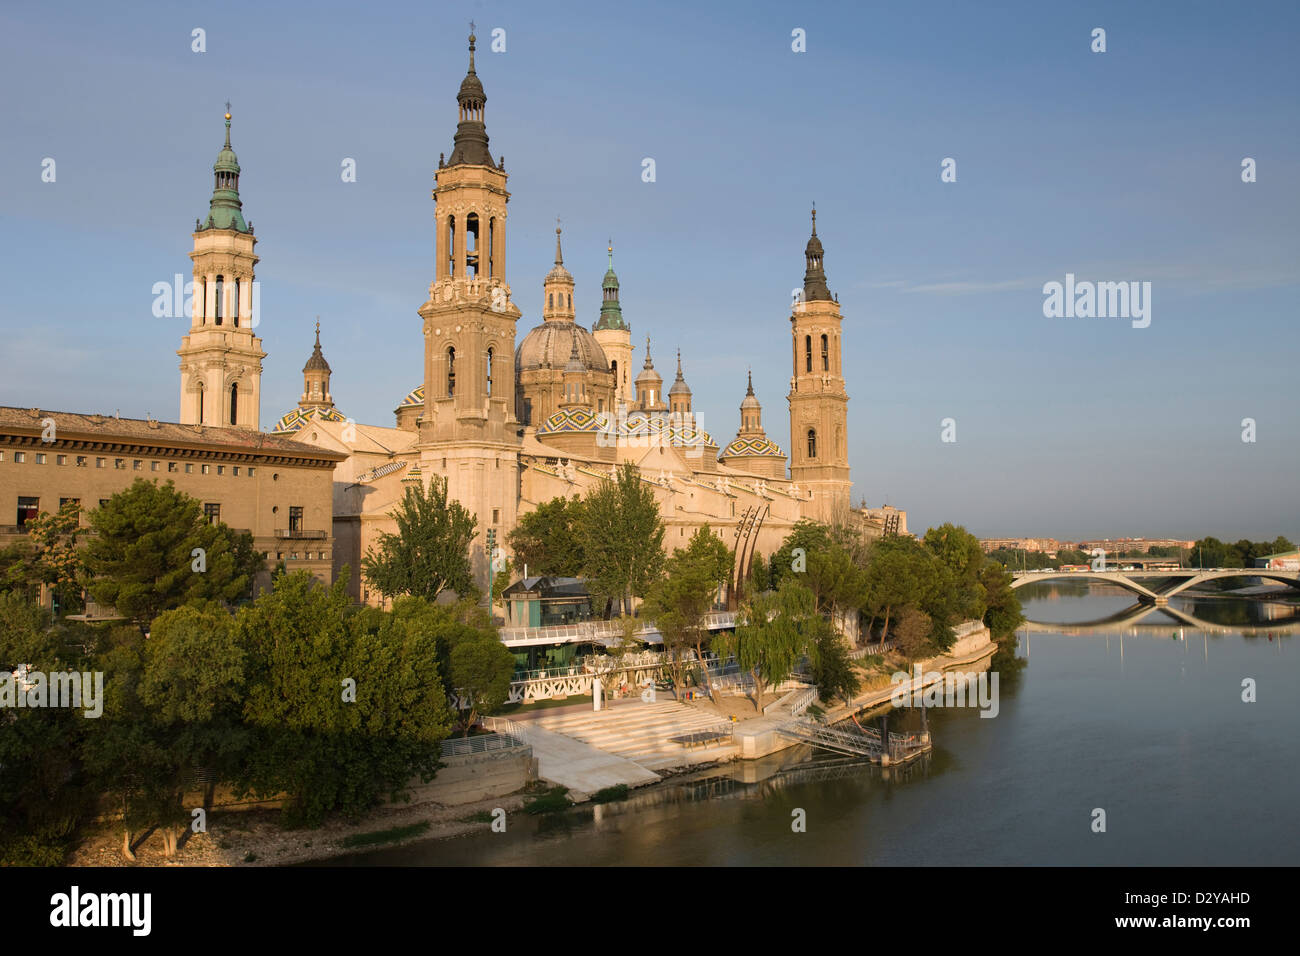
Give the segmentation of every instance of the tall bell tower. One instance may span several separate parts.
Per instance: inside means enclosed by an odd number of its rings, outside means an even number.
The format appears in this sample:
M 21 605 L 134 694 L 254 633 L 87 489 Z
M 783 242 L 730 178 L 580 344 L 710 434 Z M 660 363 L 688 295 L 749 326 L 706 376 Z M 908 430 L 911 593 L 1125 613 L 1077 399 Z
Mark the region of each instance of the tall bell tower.
M 825 522 L 846 519 L 850 506 L 851 483 L 847 455 L 847 396 L 841 362 L 841 318 L 838 302 L 828 290 L 824 269 L 822 244 L 816 233 L 816 208 L 812 212 L 812 233 L 805 250 L 806 269 L 802 294 L 793 307 L 791 318 L 793 370 L 789 395 L 791 446 L 791 478 L 804 502 L 802 516 Z
M 458 93 L 459 120 L 449 160 L 440 156 L 433 197 L 435 204 L 435 273 L 427 301 L 420 309 L 425 347 L 425 405 L 419 428 L 422 471 L 447 481 L 448 493 L 478 518 L 477 537 L 470 555 L 478 581 L 487 590 L 489 530 L 498 546 L 515 523 L 518 498 L 519 427 L 515 415 L 515 333 L 520 314 L 505 280 L 507 193 L 503 159 L 495 163 L 490 154 L 484 116 L 486 95 L 474 68 L 475 36 L 469 36 L 469 67 Z
M 245 222 L 239 192 L 240 168 L 230 142 L 231 116 L 228 103 L 225 118 L 225 141 L 213 166 L 215 179 L 208 217 L 195 223 L 192 252 L 194 292 L 190 331 L 179 348 L 181 380 L 180 423 L 258 429 L 260 422 L 260 379 L 265 353 L 253 331 L 255 316 L 255 241 L 252 225 Z

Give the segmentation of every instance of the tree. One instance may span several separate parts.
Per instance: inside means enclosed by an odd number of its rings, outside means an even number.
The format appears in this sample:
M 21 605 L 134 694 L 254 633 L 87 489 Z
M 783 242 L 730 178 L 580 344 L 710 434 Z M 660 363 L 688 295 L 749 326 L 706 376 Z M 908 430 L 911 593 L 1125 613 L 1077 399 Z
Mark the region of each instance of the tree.
M 825 624 L 816 607 L 816 599 L 811 591 L 788 575 L 777 591 L 754 595 L 742 606 L 734 633 L 722 633 L 717 641 L 723 651 L 736 655 L 739 666 L 753 678 L 755 711 L 761 711 L 764 688 L 778 685 L 788 678 L 798 664 L 806 657 L 816 666 L 818 658 L 818 636 Z
M 995 636 L 1003 636 L 1011 633 L 1025 620 L 1020 599 L 1016 591 L 1011 587 L 1012 577 L 1007 571 L 994 561 L 988 561 L 981 570 L 980 580 L 986 596 L 987 608 L 984 617 L 984 622 Z
M 732 553 L 725 543 L 708 528 L 700 527 L 693 535 L 685 549 L 677 549 L 665 563 L 664 574 L 650 589 L 642 614 L 655 620 L 664 639 L 665 653 L 676 692 L 680 692 L 684 670 L 681 652 L 686 646 L 694 647 L 699 665 L 704 668 L 704 652 L 711 635 L 705 624 L 705 616 L 712 610 L 719 590 L 728 580 L 732 564 Z M 704 684 L 712 698 L 706 671 Z
M 450 676 L 454 692 L 466 705 L 462 726 L 466 736 L 481 714 L 489 714 L 499 709 L 508 699 L 515 663 L 513 655 L 493 633 L 476 632 L 463 636 L 452 645 L 450 652 Z
M 939 527 L 927 530 L 924 540 L 925 546 L 951 574 L 945 594 L 951 594 L 954 600 L 945 604 L 957 620 L 949 619 L 944 622 L 950 625 L 962 619 L 982 618 L 986 609 L 986 599 L 979 577 L 986 560 L 978 539 L 962 527 L 946 523 Z
M 860 609 L 867 604 L 867 578 L 865 572 L 855 561 L 849 550 L 835 542 L 824 549 L 813 551 L 808 555 L 806 583 L 816 596 L 818 609 L 829 616 L 830 621 L 834 626 L 841 618 L 841 613 L 849 609 Z
M 458 501 L 448 501 L 446 481 L 434 477 L 427 491 L 419 484 L 407 485 L 402 502 L 392 514 L 399 530 L 396 534 L 385 532 L 380 535 L 378 553 L 372 547 L 362 559 L 363 572 L 370 586 L 386 597 L 407 594 L 433 601 L 446 589 L 460 596 L 477 595 L 469 558 L 469 548 L 474 537 L 477 520 Z
M 535 510 L 520 517 L 516 526 L 507 536 L 507 541 L 514 555 L 517 566 L 526 566 L 530 575 L 550 575 L 572 577 L 581 575 L 584 564 L 583 540 L 580 530 L 583 502 L 575 495 L 572 499 L 558 497 L 538 505 Z
M 832 544 L 832 535 L 830 526 L 808 519 L 799 519 L 780 547 L 771 557 L 769 576 L 769 586 L 776 589 L 786 575 L 795 574 L 801 575 L 806 572 L 808 555 L 828 550 Z
M 138 478 L 129 488 L 112 496 L 103 506 L 89 513 L 89 522 L 95 533 L 86 549 L 86 562 L 92 577 L 88 590 L 98 603 L 112 606 L 143 629 L 160 613 L 195 600 L 207 599 L 230 602 L 249 595 L 256 572 L 263 565 L 249 534 L 236 535 L 225 523 L 208 523 L 197 500 L 175 490 L 170 481 L 164 486 Z
M 895 640 L 902 654 L 910 660 L 914 660 L 933 654 L 936 650 L 931 640 L 932 622 L 928 615 L 914 607 L 907 607 L 900 614 L 895 630 Z
M 77 756 L 83 737 L 98 721 L 85 719 L 81 710 L 48 707 L 15 709 L 0 706 L 0 867 L 21 865 L 60 866 L 74 839 L 78 824 L 91 809 L 94 793 L 87 785 Z M 87 670 L 84 625 L 51 625 L 50 614 L 20 594 L 0 592 L 0 676 L 8 678 L 8 671 L 24 664 L 46 674 L 66 669 Z M 14 681 L 12 693 L 22 692 Z
M 625 613 L 630 615 L 633 596 L 645 596 L 651 584 L 660 576 L 665 558 L 663 549 L 664 527 L 653 491 L 643 483 L 635 466 L 625 462 L 612 482 L 603 482 L 589 492 L 584 502 L 578 527 L 584 553 L 583 570 L 594 598 L 621 601 Z
M 883 617 L 882 642 L 888 639 L 892 612 L 905 606 L 919 604 L 927 593 L 933 589 L 933 583 L 937 574 L 933 557 L 911 537 L 887 536 L 873 542 L 865 577 L 865 607 L 873 617 Z
M 140 700 L 154 726 L 156 743 L 166 754 L 173 774 L 166 794 L 171 799 L 156 822 L 162 829 L 166 857 L 176 855 L 179 832 L 191 817 L 181 800 L 203 770 L 210 780 L 203 807 L 209 806 L 214 781 L 231 779 L 239 766 L 248 738 L 240 716 L 245 689 L 245 652 L 236 639 L 233 616 L 215 604 L 203 606 L 187 606 L 160 614 L 154 621 L 144 651 L 143 674 L 140 685 Z
M 844 642 L 829 621 L 823 619 L 816 631 L 816 645 L 817 651 L 812 669 L 812 676 L 821 700 L 830 701 L 837 697 L 849 702 L 859 689 L 861 680 L 857 669 Z
M 80 609 L 85 565 L 78 543 L 81 509 L 77 503 L 70 501 L 63 504 L 57 513 L 42 512 L 27 524 L 26 540 L 13 548 L 9 554 L 0 560 L 0 566 L 7 566 L 2 576 L 7 579 L 9 588 L 34 595 L 42 584 L 51 587 L 54 592 L 56 607 L 64 611 Z
M 389 614 L 379 619 L 350 613 L 345 578 L 327 590 L 304 571 L 276 577 L 272 587 L 236 617 L 236 634 L 246 653 L 247 694 L 242 716 L 256 738 L 238 781 L 240 790 L 266 796 L 286 792 L 285 825 L 318 824 L 327 812 L 337 810 L 353 820 L 385 795 L 400 797 L 411 778 L 432 779 L 451 720 L 445 685 L 439 670 L 437 636 Z

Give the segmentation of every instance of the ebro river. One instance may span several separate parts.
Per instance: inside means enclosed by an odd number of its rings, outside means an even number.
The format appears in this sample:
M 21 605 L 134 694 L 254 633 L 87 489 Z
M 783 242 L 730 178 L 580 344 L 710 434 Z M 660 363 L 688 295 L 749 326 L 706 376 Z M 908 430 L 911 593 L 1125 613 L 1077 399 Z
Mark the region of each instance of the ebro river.
M 772 766 L 732 764 L 635 792 L 627 801 L 537 817 L 511 813 L 507 833 L 484 832 L 337 858 L 324 865 L 580 865 L 584 866 L 955 865 L 1293 865 L 1300 861 L 1300 742 L 1300 647 L 1280 622 L 1300 618 L 1300 605 L 1293 596 L 1269 600 L 1180 596 L 1170 603 L 1200 620 L 1229 627 L 1225 632 L 1193 630 L 1154 610 L 1141 624 L 1074 626 L 1104 620 L 1132 605 L 1132 595 L 1111 586 L 1068 581 L 1029 586 L 1021 593 L 1029 620 L 1058 623 L 1061 629 L 1023 630 L 995 661 L 1000 701 L 996 718 L 981 719 L 977 708 L 936 708 L 927 712 L 935 749 L 927 758 L 901 768 L 880 768 L 809 750 L 774 755 Z M 891 728 L 917 715 L 891 718 Z

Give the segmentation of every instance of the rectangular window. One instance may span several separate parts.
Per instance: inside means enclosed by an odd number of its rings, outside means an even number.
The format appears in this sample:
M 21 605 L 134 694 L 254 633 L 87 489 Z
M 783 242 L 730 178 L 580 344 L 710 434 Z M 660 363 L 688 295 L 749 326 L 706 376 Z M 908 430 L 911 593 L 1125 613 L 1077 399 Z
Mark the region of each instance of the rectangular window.
M 492 514 L 492 524 L 499 524 L 499 509 L 493 509 Z
M 114 470 L 124 470 L 126 466 L 125 460 L 117 457 L 114 461 Z
M 209 524 L 217 524 L 220 520 L 220 509 L 221 507 L 219 503 L 204 503 L 204 512 Z
M 25 463 L 25 452 L 14 452 L 14 459 L 15 463 Z
M 0 462 L 4 461 L 4 452 L 0 450 Z
M 184 474 L 193 474 L 193 463 L 185 463 L 184 468 Z
M 283 556 L 283 552 L 277 552 L 276 556 L 276 560 L 282 560 L 284 555 Z
M 142 470 L 143 466 L 143 460 L 133 460 L 132 466 L 132 470 L 138 471 Z
M 255 472 L 255 468 L 249 465 L 247 472 L 248 477 L 254 477 Z
M 67 464 L 67 456 L 61 454 L 56 456 L 56 464 L 61 466 Z
M 205 475 L 209 474 L 209 464 L 201 464 L 201 473 Z
M 88 461 L 87 456 L 76 456 L 76 467 L 87 467 Z
M 101 469 L 105 467 L 106 463 L 106 459 L 102 457 L 96 457 L 96 468 Z
M 290 506 L 289 530 L 292 532 L 298 532 L 302 530 L 303 526 L 303 508 L 299 506 Z
M 290 556 L 291 561 L 292 560 L 297 560 L 299 559 L 298 552 L 292 552 Z
M 177 470 L 177 463 L 169 461 L 167 464 L 167 471 L 170 473 L 175 473 Z
M 36 453 L 35 464 L 42 465 L 46 464 L 46 454 L 42 453 Z
M 30 521 L 36 518 L 39 512 L 39 498 L 19 496 L 17 507 L 17 517 L 16 524 L 21 527 L 25 525 Z
M 232 473 L 234 477 L 238 477 L 240 474 L 240 466 L 233 466 Z
M 109 503 L 109 499 L 99 499 L 98 502 L 99 507 L 101 508 L 105 507 Z
M 221 465 L 217 465 L 217 475 L 219 476 L 224 475 L 225 471 L 225 466 Z
M 150 471 L 155 472 L 159 471 L 160 462 L 156 461 L 150 461 Z

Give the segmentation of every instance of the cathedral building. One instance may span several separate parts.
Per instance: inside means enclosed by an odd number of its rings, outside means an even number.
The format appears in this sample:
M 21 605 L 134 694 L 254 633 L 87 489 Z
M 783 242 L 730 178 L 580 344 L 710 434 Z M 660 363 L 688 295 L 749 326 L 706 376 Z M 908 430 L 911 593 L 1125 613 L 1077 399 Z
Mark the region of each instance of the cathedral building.
M 360 560 L 382 532 L 396 530 L 391 514 L 411 482 L 446 481 L 449 494 L 476 516 L 478 533 L 470 555 L 480 583 L 487 585 L 492 546 L 501 547 L 521 515 L 558 496 L 582 495 L 611 478 L 622 463 L 633 463 L 661 506 L 667 549 L 683 546 L 698 527 L 709 527 L 729 545 L 767 555 L 777 549 L 798 519 L 861 520 L 870 530 L 876 523 L 851 510 L 847 441 L 847 396 L 841 362 L 841 319 L 838 302 L 828 289 L 815 218 L 806 248 L 803 295 L 791 312 L 792 372 L 788 396 L 793 452 L 791 460 L 765 433 L 751 375 L 740 403 L 739 431 L 722 449 L 697 423 L 682 353 L 676 352 L 676 375 L 668 389 L 652 358 L 650 336 L 638 371 L 610 243 L 597 314 L 590 330 L 579 318 L 589 306 L 564 264 L 561 228 L 557 222 L 554 264 L 535 292 L 518 300 L 506 278 L 509 189 L 504 160 L 489 152 L 485 91 L 474 66 L 475 38 L 470 36 L 468 72 L 457 93 L 458 121 L 450 155 L 440 155 L 433 194 L 436 227 L 434 274 L 419 314 L 424 346 L 424 380 L 398 403 L 393 427 L 357 424 L 335 408 L 319 333 L 304 370 L 303 398 L 274 426 L 276 434 L 348 456 L 335 470 L 334 516 L 335 570 L 351 567 L 351 589 L 360 600 L 377 603 L 359 574 Z M 182 404 L 201 415 L 198 395 L 234 386 L 256 389 L 262 353 L 237 312 L 214 310 L 212 294 L 236 281 L 241 296 L 254 266 L 252 229 L 243 225 L 234 186 L 239 171 L 232 154 L 220 164 L 211 223 L 195 232 L 195 275 L 212 287 L 180 352 L 192 371 L 182 370 Z M 537 304 L 541 320 L 516 340 L 522 308 Z M 208 229 L 225 227 L 223 243 L 204 242 Z

